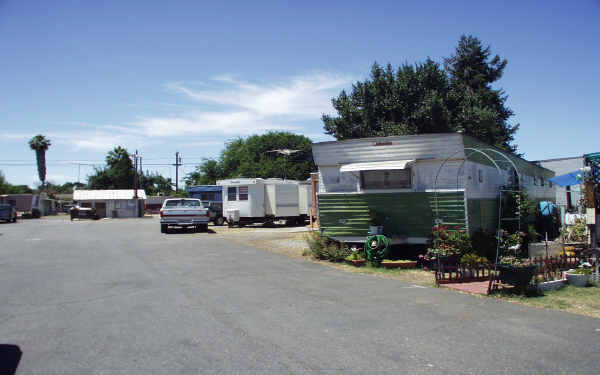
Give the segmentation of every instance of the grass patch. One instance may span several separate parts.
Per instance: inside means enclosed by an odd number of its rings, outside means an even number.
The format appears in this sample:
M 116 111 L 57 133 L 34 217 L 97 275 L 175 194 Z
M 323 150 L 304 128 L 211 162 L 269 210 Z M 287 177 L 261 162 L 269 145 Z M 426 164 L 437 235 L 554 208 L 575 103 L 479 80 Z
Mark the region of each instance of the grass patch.
M 356 267 L 351 265 L 341 264 L 337 264 L 319 261 L 319 263 L 323 263 L 336 268 L 351 272 L 373 275 L 375 276 L 402 281 L 414 284 L 426 286 L 435 286 L 435 273 L 421 269 L 406 269 L 396 268 L 392 269 L 378 268 L 367 265 L 363 267 Z
M 492 294 L 492 297 L 507 301 L 519 303 L 537 308 L 541 308 L 559 310 L 593 317 L 600 318 L 600 286 L 597 285 L 584 288 L 580 288 L 567 285 L 562 289 L 554 291 L 546 291 L 543 295 L 529 296 L 518 295 L 514 294 L 509 291 L 500 292 Z

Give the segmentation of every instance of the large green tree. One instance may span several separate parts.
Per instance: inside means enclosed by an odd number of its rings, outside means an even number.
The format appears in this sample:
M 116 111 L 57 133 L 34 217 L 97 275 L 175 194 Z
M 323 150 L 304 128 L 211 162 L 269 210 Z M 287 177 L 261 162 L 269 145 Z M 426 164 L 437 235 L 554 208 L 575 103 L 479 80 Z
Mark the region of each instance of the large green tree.
M 38 175 L 43 188 L 45 184 L 46 176 L 46 165 L 45 154 L 48 149 L 51 145 L 51 141 L 44 136 L 40 134 L 30 139 L 29 144 L 30 148 L 35 151 L 37 164 Z
M 134 167 L 130 155 L 126 149 L 120 146 L 118 146 L 109 152 L 106 157 L 106 167 L 102 168 L 96 168 L 93 175 L 88 176 L 88 187 L 92 189 L 133 189 Z
M 431 59 L 412 65 L 405 64 L 395 69 L 389 63 L 385 68 L 376 63 L 372 67 L 369 78 L 355 83 L 350 93 L 343 91 L 331 101 L 338 116 L 323 115 L 324 131 L 339 140 L 379 136 L 401 135 L 460 131 L 512 152 L 516 148 L 510 144 L 518 127 L 507 123 L 513 112 L 505 106 L 506 97 L 503 91 L 493 89 L 491 84 L 501 78 L 506 62 L 495 55 L 492 59 L 489 47 L 483 47 L 480 40 L 471 36 L 462 36 L 454 54 L 445 60 L 444 68 Z
M 137 177 L 137 185 L 139 189 L 145 190 L 148 195 L 171 195 L 173 183 L 170 178 L 166 178 L 157 173 L 145 172 L 136 172 L 134 166 L 131 155 L 125 148 L 119 146 L 108 152 L 106 159 L 106 167 L 100 168 L 96 168 L 93 175 L 88 176 L 88 187 L 92 189 L 133 189 L 134 177 Z
M 443 60 L 445 69 L 448 73 L 451 87 L 451 112 L 453 116 L 451 122 L 453 129 L 462 131 L 483 141 L 511 151 L 516 151 L 516 146 L 511 144 L 519 125 L 512 125 L 507 121 L 515 113 L 505 105 L 507 97 L 503 89 L 493 89 L 492 84 L 501 78 L 507 63 L 507 59 L 502 59 L 497 55 L 491 57 L 490 46 L 484 47 L 481 41 L 476 37 L 462 35 L 453 55 Z
M 287 132 L 269 132 L 262 135 L 255 135 L 245 138 L 239 138 L 227 143 L 218 160 L 206 159 L 191 173 L 186 176 L 186 185 L 213 184 L 219 179 L 242 177 L 280 178 L 303 180 L 309 177 L 310 173 L 316 169 L 312 157 L 312 143 L 310 139 L 304 136 Z

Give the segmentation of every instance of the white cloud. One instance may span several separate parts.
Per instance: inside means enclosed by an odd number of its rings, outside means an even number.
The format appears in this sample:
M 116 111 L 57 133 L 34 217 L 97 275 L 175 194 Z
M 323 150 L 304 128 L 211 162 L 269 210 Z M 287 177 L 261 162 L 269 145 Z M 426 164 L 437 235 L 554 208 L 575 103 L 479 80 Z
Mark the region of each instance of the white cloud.
M 197 137 L 207 137 L 209 141 L 220 142 L 233 137 L 261 133 L 270 130 L 280 130 L 316 134 L 321 128 L 320 116 L 324 113 L 332 113 L 331 98 L 337 95 L 340 90 L 352 82 L 350 77 L 327 73 L 316 74 L 293 77 L 278 83 L 254 83 L 242 81 L 230 74 L 224 74 L 213 78 L 208 82 L 195 82 L 188 84 L 177 82 L 165 84 L 166 89 L 192 100 L 191 105 L 172 105 L 173 112 L 168 115 L 140 114 L 136 120 L 116 125 L 96 125 L 85 122 L 71 123 L 76 129 L 68 133 L 52 135 L 59 141 L 70 143 L 75 150 L 88 149 L 98 151 L 106 151 L 117 145 L 125 145 L 129 148 L 170 141 L 179 142 L 205 142 Z

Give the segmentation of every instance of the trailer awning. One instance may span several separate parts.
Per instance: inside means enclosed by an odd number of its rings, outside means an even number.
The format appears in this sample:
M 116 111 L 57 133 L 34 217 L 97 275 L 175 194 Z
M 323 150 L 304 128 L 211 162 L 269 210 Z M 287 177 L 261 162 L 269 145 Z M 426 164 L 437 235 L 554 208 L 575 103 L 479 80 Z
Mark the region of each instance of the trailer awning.
M 412 159 L 408 160 L 385 161 L 379 162 L 357 163 L 342 165 L 339 172 L 351 172 L 355 171 L 376 170 L 390 170 L 405 169 L 408 164 L 415 161 L 416 160 Z

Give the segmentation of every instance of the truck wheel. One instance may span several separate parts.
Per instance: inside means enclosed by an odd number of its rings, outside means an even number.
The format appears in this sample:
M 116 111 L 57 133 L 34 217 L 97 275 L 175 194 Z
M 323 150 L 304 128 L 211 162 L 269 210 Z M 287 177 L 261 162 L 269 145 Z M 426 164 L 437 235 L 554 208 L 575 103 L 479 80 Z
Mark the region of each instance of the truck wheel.
M 168 225 L 164 224 L 161 224 L 161 233 L 167 233 L 168 229 Z
M 221 216 L 219 216 L 215 218 L 213 222 L 215 226 L 220 226 L 224 225 L 225 219 Z
M 204 232 L 208 232 L 208 224 L 204 224 L 200 226 L 201 231 Z

